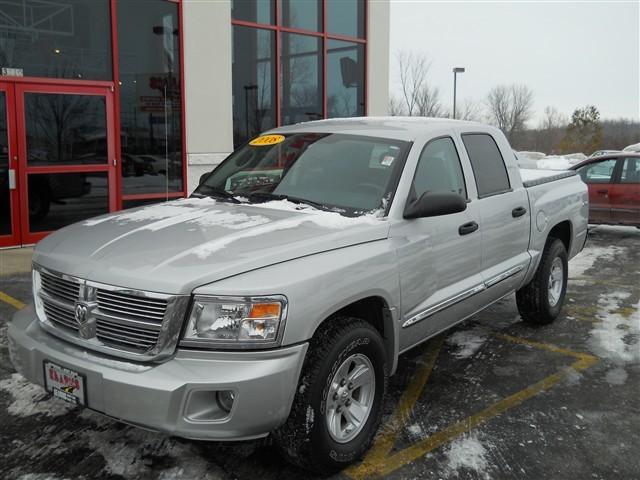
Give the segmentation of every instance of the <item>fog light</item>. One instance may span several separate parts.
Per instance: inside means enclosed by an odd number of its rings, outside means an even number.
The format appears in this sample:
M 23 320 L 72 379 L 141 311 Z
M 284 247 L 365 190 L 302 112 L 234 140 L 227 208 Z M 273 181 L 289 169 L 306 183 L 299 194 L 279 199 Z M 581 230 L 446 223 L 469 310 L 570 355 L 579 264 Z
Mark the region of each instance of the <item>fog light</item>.
M 227 413 L 231 411 L 235 398 L 234 392 L 230 391 L 218 391 L 216 397 L 219 407 Z

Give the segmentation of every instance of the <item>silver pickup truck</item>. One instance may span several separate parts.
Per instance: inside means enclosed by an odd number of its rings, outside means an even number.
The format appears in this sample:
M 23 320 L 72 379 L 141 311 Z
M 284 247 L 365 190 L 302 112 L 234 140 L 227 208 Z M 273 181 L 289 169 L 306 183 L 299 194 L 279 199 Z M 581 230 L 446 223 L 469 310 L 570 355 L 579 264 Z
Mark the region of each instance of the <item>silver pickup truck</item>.
M 18 372 L 59 397 L 128 423 L 191 439 L 224 440 L 254 439 L 271 434 L 284 456 L 303 468 L 326 472 L 341 469 L 366 453 L 379 426 L 388 377 L 395 372 L 399 355 L 515 291 L 521 319 L 532 324 L 546 324 L 558 317 L 566 292 L 568 260 L 582 250 L 587 238 L 588 190 L 574 172 L 520 172 L 509 144 L 500 130 L 477 123 L 432 119 L 362 118 L 312 122 L 273 130 L 240 147 L 202 181 L 190 198 L 102 216 L 60 230 L 38 244 L 33 257 L 33 304 L 17 313 L 8 327 L 11 357 Z

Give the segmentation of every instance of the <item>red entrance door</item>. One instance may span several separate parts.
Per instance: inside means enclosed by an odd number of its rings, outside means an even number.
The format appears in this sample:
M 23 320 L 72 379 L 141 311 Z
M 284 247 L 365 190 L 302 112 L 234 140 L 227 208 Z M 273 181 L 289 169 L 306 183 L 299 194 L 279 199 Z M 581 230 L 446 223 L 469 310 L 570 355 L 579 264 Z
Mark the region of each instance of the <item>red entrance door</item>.
M 64 85 L 20 82 L 13 84 L 0 85 L 0 95 L 6 94 L 6 107 L 9 171 L 17 179 L 10 186 L 8 195 L 11 199 L 11 233 L 4 237 L 4 246 L 35 243 L 48 233 L 71 223 L 116 209 L 116 169 L 115 140 L 113 132 L 114 118 L 114 99 L 110 87 Z M 0 122 L 0 138 L 4 134 Z
M 6 247 L 20 244 L 19 203 L 19 198 L 17 184 L 17 151 L 15 139 L 15 124 L 14 117 L 15 111 L 14 102 L 15 98 L 12 85 L 0 81 L 0 247 Z

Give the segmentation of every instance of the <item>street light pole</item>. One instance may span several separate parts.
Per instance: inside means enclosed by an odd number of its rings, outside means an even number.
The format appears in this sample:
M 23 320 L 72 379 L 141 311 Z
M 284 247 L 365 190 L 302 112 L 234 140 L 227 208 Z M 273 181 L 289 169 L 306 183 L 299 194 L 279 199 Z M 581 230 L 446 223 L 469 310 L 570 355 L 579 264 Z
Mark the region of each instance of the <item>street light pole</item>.
M 464 73 L 466 68 L 462 67 L 454 67 L 453 70 L 454 78 L 453 99 L 453 119 L 456 119 L 456 98 L 457 78 L 457 74 L 460 73 Z

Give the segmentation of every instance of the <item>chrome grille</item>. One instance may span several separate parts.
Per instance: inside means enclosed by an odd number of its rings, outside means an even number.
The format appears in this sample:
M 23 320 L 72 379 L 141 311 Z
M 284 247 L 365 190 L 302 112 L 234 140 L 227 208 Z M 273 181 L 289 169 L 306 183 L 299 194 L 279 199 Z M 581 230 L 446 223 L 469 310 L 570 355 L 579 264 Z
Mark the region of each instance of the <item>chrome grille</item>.
M 55 273 L 38 267 L 34 267 L 40 275 L 40 290 L 36 293 L 42 301 L 41 319 L 48 330 L 73 342 L 94 349 L 130 358 L 155 359 L 175 349 L 182 318 L 186 312 L 188 297 L 157 294 L 110 286 Z M 81 322 L 76 319 L 75 307 L 80 304 L 85 305 L 89 310 L 86 322 Z M 91 322 L 91 329 L 85 328 L 87 322 Z
M 69 279 L 60 278 L 44 272 L 41 272 L 41 278 L 42 288 L 44 292 L 53 297 L 67 302 L 74 303 L 79 299 L 80 289 L 80 283 Z
M 167 301 L 163 299 L 142 298 L 130 295 L 101 289 L 97 289 L 97 299 L 99 310 L 107 314 L 112 314 L 124 318 L 140 319 L 162 323 L 167 307 Z

